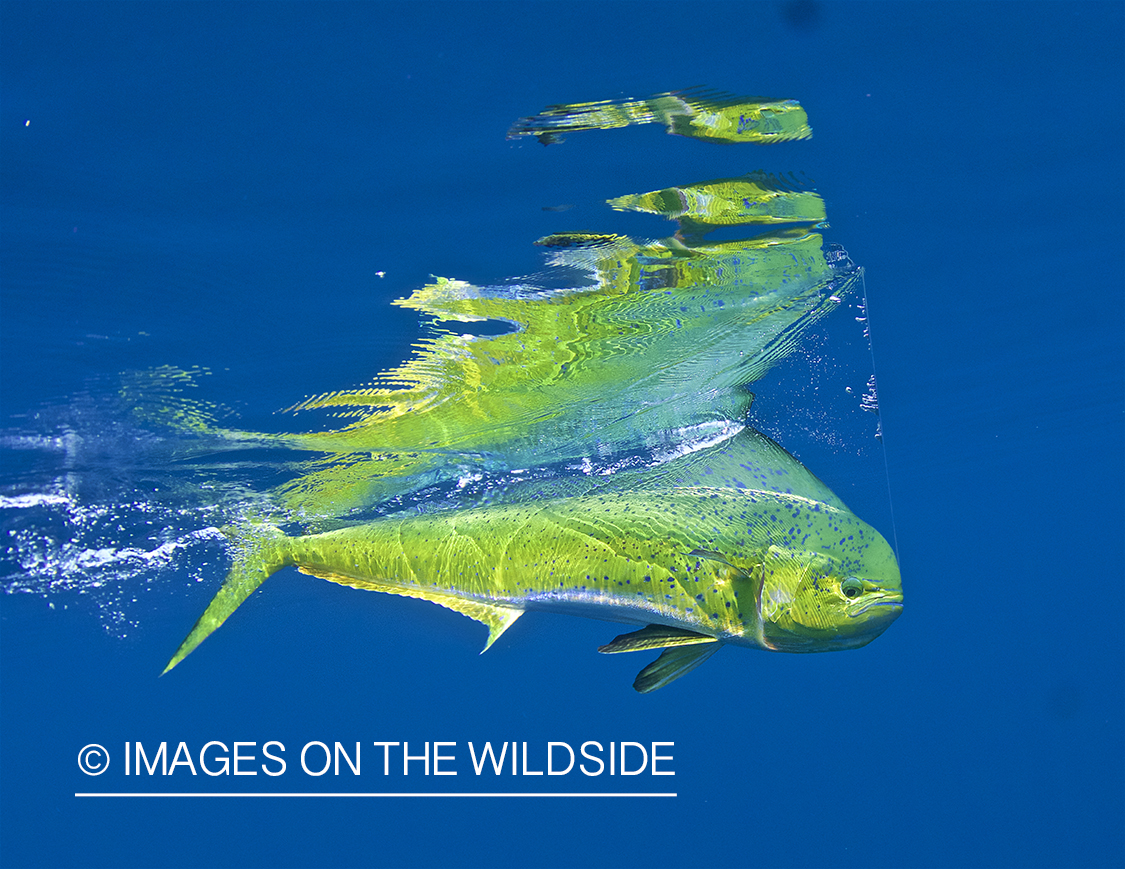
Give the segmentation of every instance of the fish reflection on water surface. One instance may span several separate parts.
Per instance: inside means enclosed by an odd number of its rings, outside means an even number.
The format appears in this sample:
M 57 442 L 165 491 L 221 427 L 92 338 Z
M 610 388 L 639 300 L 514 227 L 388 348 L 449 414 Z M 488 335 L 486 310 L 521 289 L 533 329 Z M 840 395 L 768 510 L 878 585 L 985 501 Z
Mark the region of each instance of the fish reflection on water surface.
M 301 456 L 298 473 L 227 530 L 235 562 L 225 582 L 164 670 L 175 668 L 271 574 L 284 567 L 351 587 L 429 600 L 478 620 L 490 629 L 486 649 L 525 611 L 550 610 L 641 626 L 601 647 L 601 652 L 662 651 L 634 682 L 641 693 L 662 687 L 700 664 L 725 643 L 793 653 L 853 649 L 872 641 L 900 614 L 903 598 L 897 562 L 889 544 L 785 449 L 746 424 L 754 383 L 799 347 L 805 331 L 855 292 L 862 273 L 838 246 L 823 243 L 824 201 L 802 181 L 761 173 L 609 198 L 610 208 L 661 214 L 679 224 L 674 236 L 654 241 L 565 231 L 539 240 L 548 261 L 544 274 L 484 287 L 439 277 L 398 303 L 431 318 L 435 326 L 411 359 L 361 388 L 313 396 L 290 410 L 323 410 L 348 421 L 341 429 L 283 435 L 238 431 L 170 404 L 162 420 L 235 446 L 267 446 Z M 558 143 L 565 132 L 661 122 L 670 133 L 725 143 L 786 141 L 811 136 L 804 110 L 795 102 L 731 97 L 697 89 L 647 98 L 558 106 L 516 122 L 508 136 Z M 459 335 L 441 323 L 491 321 L 511 324 L 505 335 Z M 712 228 L 747 227 L 745 239 L 708 241 Z M 149 396 L 165 374 L 155 373 L 130 387 Z M 160 401 L 137 400 L 149 418 L 162 418 Z

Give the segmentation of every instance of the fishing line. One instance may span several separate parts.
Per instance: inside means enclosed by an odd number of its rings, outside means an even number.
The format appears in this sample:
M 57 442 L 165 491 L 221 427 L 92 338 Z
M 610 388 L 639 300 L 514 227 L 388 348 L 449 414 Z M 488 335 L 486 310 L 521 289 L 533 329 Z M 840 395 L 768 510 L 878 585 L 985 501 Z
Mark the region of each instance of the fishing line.
M 879 413 L 878 434 L 884 462 L 886 485 L 891 522 L 895 553 L 901 564 L 901 556 L 897 539 L 897 525 L 894 513 L 889 467 L 881 414 Z M 866 277 L 865 270 L 861 269 L 860 276 L 866 325 L 867 339 L 871 361 L 877 414 L 878 412 L 878 395 L 877 374 L 873 346 L 873 331 L 871 319 L 871 311 L 866 289 Z

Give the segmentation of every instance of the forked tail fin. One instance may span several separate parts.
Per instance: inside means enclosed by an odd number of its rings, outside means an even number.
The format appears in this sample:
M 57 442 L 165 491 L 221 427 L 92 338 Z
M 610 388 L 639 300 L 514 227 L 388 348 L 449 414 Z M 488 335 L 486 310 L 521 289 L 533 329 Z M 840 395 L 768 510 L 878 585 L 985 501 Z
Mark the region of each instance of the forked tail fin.
M 161 675 L 170 671 L 226 620 L 267 578 L 281 568 L 293 563 L 285 535 L 273 526 L 259 526 L 248 532 L 241 530 L 227 533 L 235 537 L 234 564 L 221 587 L 166 666 Z

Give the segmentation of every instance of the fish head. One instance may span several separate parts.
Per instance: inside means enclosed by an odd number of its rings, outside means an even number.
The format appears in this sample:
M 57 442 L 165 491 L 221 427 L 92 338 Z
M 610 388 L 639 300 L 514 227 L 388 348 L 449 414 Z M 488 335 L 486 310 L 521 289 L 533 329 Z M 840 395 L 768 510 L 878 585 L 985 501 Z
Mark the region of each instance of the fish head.
M 791 547 L 771 545 L 766 552 L 761 565 L 760 607 L 763 644 L 772 649 L 795 652 L 831 651 L 860 648 L 878 637 L 902 612 L 903 598 L 899 568 L 893 552 L 883 537 L 865 524 L 861 539 L 841 540 L 834 546 Z

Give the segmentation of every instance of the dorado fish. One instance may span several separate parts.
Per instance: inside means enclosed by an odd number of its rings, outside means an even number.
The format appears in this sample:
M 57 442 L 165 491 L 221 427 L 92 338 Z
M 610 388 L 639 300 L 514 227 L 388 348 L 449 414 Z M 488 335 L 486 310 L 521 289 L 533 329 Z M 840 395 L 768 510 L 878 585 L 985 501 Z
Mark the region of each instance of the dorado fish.
M 350 587 L 429 600 L 482 622 L 489 630 L 485 650 L 526 611 L 554 611 L 643 626 L 599 648 L 605 653 L 663 649 L 659 658 L 640 672 L 633 687 L 642 694 L 660 688 L 704 662 L 724 643 L 792 653 L 860 648 L 878 636 L 901 612 L 903 599 L 897 562 L 884 537 L 856 516 L 821 482 L 780 446 L 748 427 L 722 442 L 637 472 L 622 472 L 561 497 L 535 486 L 507 491 L 496 504 L 384 519 L 322 533 L 288 537 L 269 527 L 243 532 L 230 575 L 164 670 L 171 670 L 212 632 L 268 577 L 284 567 Z

